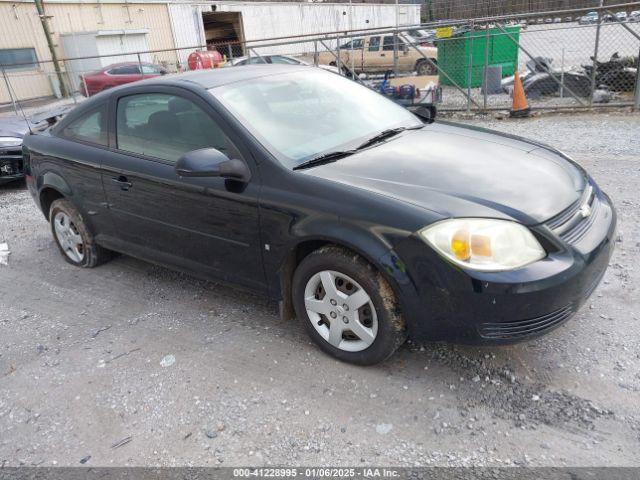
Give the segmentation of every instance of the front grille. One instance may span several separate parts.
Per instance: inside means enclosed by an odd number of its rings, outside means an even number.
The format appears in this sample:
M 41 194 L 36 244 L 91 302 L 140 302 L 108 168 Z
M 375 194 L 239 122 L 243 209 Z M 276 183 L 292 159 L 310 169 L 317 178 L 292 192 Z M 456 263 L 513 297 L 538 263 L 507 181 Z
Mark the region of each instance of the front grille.
M 482 337 L 488 339 L 516 339 L 541 334 L 550 329 L 559 325 L 571 317 L 574 312 L 573 303 L 547 314 L 534 318 L 518 321 L 494 323 L 482 323 L 479 328 L 479 332 Z
M 585 236 L 595 221 L 599 212 L 600 202 L 593 185 L 589 184 L 582 194 L 581 198 L 561 213 L 546 222 L 546 225 L 563 240 L 570 244 L 576 244 Z
M 0 150 L 0 177 L 5 176 L 10 176 L 17 175 L 23 173 L 23 164 L 22 153 L 20 149 L 16 150 Z

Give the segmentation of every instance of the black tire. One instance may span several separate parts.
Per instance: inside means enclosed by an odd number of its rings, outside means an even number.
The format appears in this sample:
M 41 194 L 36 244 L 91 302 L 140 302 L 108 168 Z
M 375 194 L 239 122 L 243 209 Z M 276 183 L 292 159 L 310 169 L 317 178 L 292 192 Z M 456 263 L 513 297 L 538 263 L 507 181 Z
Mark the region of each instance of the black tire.
M 303 259 L 294 273 L 292 289 L 293 303 L 297 317 L 303 321 L 308 333 L 316 344 L 325 352 L 343 361 L 359 365 L 371 365 L 379 363 L 387 359 L 405 342 L 407 335 L 406 327 L 397 298 L 391 287 L 377 269 L 359 255 L 344 248 L 334 245 L 329 245 L 316 250 Z M 320 335 L 312 323 L 305 305 L 305 289 L 310 279 L 317 273 L 328 270 L 345 274 L 357 282 L 368 294 L 377 316 L 377 333 L 372 343 L 363 350 L 355 352 L 346 351 L 332 345 Z
M 49 213 L 49 218 L 52 234 L 57 245 L 64 259 L 69 263 L 76 266 L 84 268 L 91 268 L 99 265 L 107 261 L 112 258 L 112 253 L 108 250 L 96 244 L 80 213 L 69 200 L 62 198 L 52 202 Z M 55 220 L 60 213 L 66 214 L 67 218 L 71 221 L 71 228 L 81 237 L 82 241 L 81 247 L 82 257 L 80 260 L 74 260 L 66 253 L 56 232 L 56 228 L 54 224 Z
M 434 65 L 430 63 L 425 60 L 419 60 L 416 65 L 416 73 L 419 75 L 435 75 L 438 73 L 437 69 Z
M 342 75 L 348 78 L 353 78 L 353 76 L 351 72 L 348 68 L 343 66 L 342 69 Z

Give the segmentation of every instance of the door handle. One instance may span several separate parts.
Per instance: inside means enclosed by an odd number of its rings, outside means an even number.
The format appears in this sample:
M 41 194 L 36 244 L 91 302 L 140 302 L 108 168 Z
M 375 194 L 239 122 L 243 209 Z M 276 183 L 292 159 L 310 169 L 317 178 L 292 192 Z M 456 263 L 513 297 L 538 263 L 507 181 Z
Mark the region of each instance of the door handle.
M 387 55 L 385 53 L 381 53 L 381 57 L 385 57 Z
M 120 175 L 120 176 L 111 178 L 112 182 L 115 183 L 120 186 L 121 190 L 125 191 L 132 187 L 132 183 L 128 181 L 127 177 Z

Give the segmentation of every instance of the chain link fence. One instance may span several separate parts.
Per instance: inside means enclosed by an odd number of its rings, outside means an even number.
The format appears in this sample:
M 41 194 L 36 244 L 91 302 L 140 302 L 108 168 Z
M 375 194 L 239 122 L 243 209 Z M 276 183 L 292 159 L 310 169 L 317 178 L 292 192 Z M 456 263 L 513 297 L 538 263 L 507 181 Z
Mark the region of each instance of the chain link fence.
M 123 53 L 119 55 L 68 58 L 60 60 L 58 72 L 52 62 L 21 61 L 3 65 L 0 83 L 0 102 L 17 112 L 33 103 L 26 92 L 33 90 L 34 85 L 49 88 L 55 98 L 69 95 L 65 102 L 80 102 L 87 96 L 120 84 L 160 75 L 177 73 L 196 68 L 233 68 L 256 63 L 309 63 L 348 77 L 367 86 L 389 93 L 389 84 L 398 89 L 405 85 L 413 85 L 411 102 L 433 101 L 435 96 L 425 96 L 424 91 L 438 91 L 439 110 L 479 112 L 510 109 L 515 71 L 519 73 L 528 102 L 533 109 L 554 109 L 595 108 L 610 105 L 639 107 L 640 95 L 638 64 L 640 49 L 640 2 L 614 6 L 464 20 L 431 22 L 397 28 L 384 28 L 330 32 L 294 37 L 282 37 L 246 42 L 213 43 L 186 48 Z

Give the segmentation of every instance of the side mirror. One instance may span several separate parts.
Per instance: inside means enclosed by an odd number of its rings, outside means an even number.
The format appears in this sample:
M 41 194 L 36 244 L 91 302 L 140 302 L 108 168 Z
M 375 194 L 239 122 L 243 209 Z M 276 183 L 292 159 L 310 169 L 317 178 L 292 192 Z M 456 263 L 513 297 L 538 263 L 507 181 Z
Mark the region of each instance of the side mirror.
M 250 170 L 242 160 L 236 159 L 229 159 L 225 154 L 214 148 L 206 148 L 188 152 L 178 159 L 175 169 L 178 175 L 184 177 L 221 177 L 246 183 L 250 180 L 251 176 Z
M 167 69 L 161 68 L 160 71 L 160 75 L 167 75 L 169 73 Z
M 402 49 L 402 50 L 404 54 L 408 54 L 409 50 L 409 46 L 407 44 L 403 44 Z

